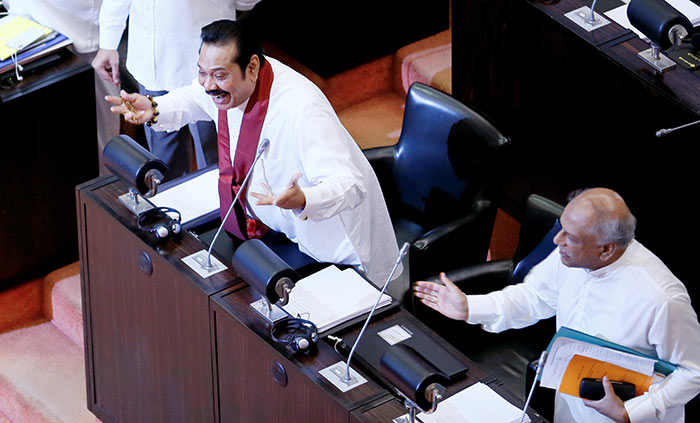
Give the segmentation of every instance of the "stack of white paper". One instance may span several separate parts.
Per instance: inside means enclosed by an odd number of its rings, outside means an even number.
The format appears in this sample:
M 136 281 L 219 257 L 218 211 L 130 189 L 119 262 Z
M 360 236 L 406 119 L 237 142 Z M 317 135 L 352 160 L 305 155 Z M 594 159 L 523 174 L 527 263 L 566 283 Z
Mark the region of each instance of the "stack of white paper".
M 298 281 L 291 292 L 289 303 L 282 308 L 294 317 L 300 317 L 312 321 L 317 327 L 320 333 L 344 322 L 369 312 L 376 302 L 380 292 L 376 287 L 362 277 L 353 269 L 346 269 L 342 271 L 335 266 L 330 266 Z M 377 308 L 390 304 L 392 300 L 390 296 L 383 294 Z
M 482 382 L 478 382 L 438 404 L 437 410 L 433 414 L 420 413 L 416 417 L 424 423 L 515 423 L 520 422 L 522 411 L 510 403 Z M 526 415 L 522 422 L 531 422 L 530 418 Z
M 170 207 L 178 210 L 181 214 L 181 223 L 184 224 L 189 222 L 206 214 L 219 209 L 218 180 L 219 175 L 218 168 L 212 169 L 197 176 L 186 180 L 150 198 L 150 201 L 157 206 L 162 207 Z

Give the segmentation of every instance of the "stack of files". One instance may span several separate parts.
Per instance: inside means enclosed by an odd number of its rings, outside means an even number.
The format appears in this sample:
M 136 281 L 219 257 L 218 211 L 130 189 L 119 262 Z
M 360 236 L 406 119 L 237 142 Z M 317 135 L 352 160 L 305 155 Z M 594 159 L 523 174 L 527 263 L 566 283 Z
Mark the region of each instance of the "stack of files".
M 478 382 L 439 403 L 435 412 L 430 414 L 419 413 L 416 418 L 423 423 L 519 423 L 524 413 L 482 382 Z M 532 421 L 526 414 L 522 421 L 528 423 Z
M 0 19 L 0 73 L 12 70 L 16 65 L 15 60 L 21 65 L 37 59 L 71 44 L 71 42 L 66 36 L 22 16 L 10 15 Z
M 319 332 L 323 332 L 345 322 L 369 312 L 377 301 L 380 291 L 373 285 L 361 276 L 353 269 L 349 268 L 342 271 L 335 266 L 331 265 L 297 282 L 290 294 L 289 303 L 282 308 L 291 315 L 312 321 L 317 327 Z M 377 307 L 378 308 L 391 304 L 393 298 L 383 293 Z

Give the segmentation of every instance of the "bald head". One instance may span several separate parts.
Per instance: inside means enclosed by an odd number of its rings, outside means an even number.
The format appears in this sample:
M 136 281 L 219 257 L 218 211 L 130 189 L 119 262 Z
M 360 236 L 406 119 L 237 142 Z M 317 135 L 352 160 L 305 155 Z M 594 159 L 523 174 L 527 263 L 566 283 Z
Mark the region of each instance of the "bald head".
M 583 191 L 571 200 L 568 207 L 575 208 L 580 218 L 585 219 L 592 234 L 597 237 L 599 246 L 606 243 L 617 243 L 623 250 L 635 236 L 636 220 L 620 195 L 615 191 L 605 188 L 593 188 Z
M 562 262 L 569 267 L 581 267 L 594 270 L 612 263 L 620 257 L 634 237 L 636 225 L 636 220 L 619 194 L 609 189 L 603 188 L 594 188 L 583 191 L 571 200 L 561 216 L 562 230 L 555 238 L 555 242 L 559 247 Z

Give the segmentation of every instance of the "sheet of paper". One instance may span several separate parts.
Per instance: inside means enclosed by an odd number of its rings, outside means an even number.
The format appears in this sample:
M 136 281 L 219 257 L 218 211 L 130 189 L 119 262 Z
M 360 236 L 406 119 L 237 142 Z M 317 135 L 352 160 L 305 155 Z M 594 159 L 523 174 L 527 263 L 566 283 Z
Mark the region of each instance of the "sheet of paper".
M 618 351 L 592 344 L 564 337 L 560 337 L 555 340 L 550 349 L 548 357 L 542 373 L 541 386 L 554 389 L 559 389 L 564 374 L 573 356 L 577 354 L 586 357 L 608 362 L 617 366 L 647 375 L 652 375 L 654 368 L 654 360 Z
M 150 201 L 157 206 L 162 207 L 170 207 L 178 210 L 181 214 L 181 220 L 183 224 L 213 211 L 219 209 L 218 180 L 218 168 L 213 169 L 161 192 L 150 198 Z
M 666 0 L 666 2 L 672 6 L 681 13 L 689 19 L 694 26 L 700 23 L 700 6 L 689 0 Z
M 374 305 L 379 295 L 379 290 L 360 276 L 357 272 L 352 269 L 339 270 L 336 266 L 329 266 L 299 281 L 291 291 L 289 303 L 284 308 L 289 314 L 310 320 L 315 323 L 320 333 L 338 324 L 368 312 Z M 391 303 L 391 297 L 384 294 L 379 306 Z
M 619 25 L 636 33 L 638 37 L 643 40 L 648 41 L 647 37 L 642 33 L 630 24 L 629 20 L 627 16 L 627 4 L 623 5 L 605 12 L 605 15 Z
M 502 423 L 519 422 L 522 415 L 522 410 L 515 407 L 488 386 L 480 382 L 478 382 L 438 404 L 437 410 L 433 414 L 419 413 L 416 417 L 424 423 Z M 530 422 L 529 416 L 525 416 L 524 422 Z

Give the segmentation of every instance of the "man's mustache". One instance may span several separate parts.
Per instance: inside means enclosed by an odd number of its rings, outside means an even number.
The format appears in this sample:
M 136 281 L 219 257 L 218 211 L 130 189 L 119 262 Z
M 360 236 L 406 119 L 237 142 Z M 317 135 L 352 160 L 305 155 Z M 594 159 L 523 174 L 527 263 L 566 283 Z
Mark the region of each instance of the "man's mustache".
M 218 89 L 216 90 L 207 90 L 206 93 L 207 94 L 211 96 L 221 96 L 229 94 L 228 92 L 223 90 Z

